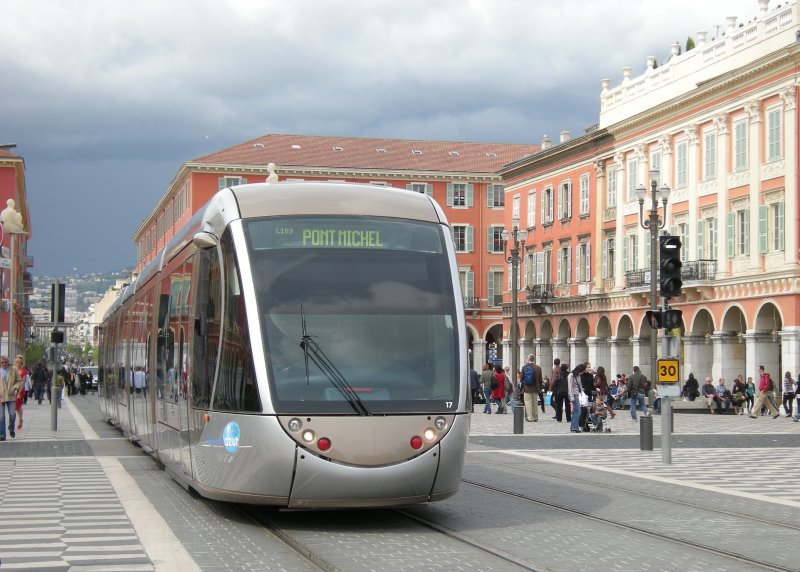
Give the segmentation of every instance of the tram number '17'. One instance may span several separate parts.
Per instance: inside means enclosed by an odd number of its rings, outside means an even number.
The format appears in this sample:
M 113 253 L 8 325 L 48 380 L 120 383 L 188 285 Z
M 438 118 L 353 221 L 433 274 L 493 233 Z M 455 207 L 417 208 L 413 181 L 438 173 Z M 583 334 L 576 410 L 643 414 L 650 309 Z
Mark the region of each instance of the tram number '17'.
M 449 409 L 453 407 L 453 402 L 451 401 L 446 401 L 445 403 L 447 408 Z

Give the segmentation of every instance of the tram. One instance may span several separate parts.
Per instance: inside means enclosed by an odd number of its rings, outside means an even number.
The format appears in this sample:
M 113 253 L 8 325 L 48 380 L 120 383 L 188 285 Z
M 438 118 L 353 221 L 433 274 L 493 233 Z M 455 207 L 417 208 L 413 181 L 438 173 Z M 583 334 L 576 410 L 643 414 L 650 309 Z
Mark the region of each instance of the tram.
M 361 184 L 285 182 L 235 186 L 218 191 L 160 251 L 110 307 L 101 326 L 98 372 L 101 410 L 107 420 L 157 458 L 179 484 L 211 499 L 295 509 L 394 506 L 437 501 L 455 495 L 461 479 L 469 430 L 470 397 L 463 307 L 452 240 L 443 211 L 430 197 L 408 191 Z

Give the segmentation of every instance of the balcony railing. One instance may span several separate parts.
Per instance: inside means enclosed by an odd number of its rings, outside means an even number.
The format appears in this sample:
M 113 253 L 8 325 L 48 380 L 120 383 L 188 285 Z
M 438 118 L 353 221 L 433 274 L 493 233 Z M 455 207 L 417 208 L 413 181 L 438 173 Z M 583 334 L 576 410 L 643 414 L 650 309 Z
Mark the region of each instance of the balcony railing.
M 553 284 L 537 284 L 535 285 L 530 285 L 526 287 L 526 300 L 530 303 L 534 302 L 534 301 L 550 299 L 555 297 L 555 288 Z
M 695 281 L 709 281 L 715 279 L 716 273 L 717 261 L 710 259 L 704 259 L 696 261 L 688 261 L 684 262 L 681 270 L 681 276 L 684 283 Z M 626 283 L 626 288 L 636 288 L 650 286 L 650 269 L 637 269 L 625 273 Z
M 476 297 L 463 297 L 464 308 L 468 309 L 479 308 L 480 304 L 480 298 Z

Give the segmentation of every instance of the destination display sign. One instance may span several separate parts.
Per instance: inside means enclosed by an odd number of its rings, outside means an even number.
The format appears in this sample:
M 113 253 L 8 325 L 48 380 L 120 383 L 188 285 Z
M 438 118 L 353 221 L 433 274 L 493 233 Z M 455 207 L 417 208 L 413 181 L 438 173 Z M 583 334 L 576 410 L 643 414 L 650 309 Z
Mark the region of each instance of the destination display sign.
M 279 218 L 281 219 L 262 219 L 247 222 L 245 227 L 253 250 L 274 249 L 356 249 L 379 250 L 407 250 L 437 253 L 442 251 L 442 242 L 441 231 L 438 225 L 408 221 L 379 220 L 364 218 L 318 218 L 296 219 Z

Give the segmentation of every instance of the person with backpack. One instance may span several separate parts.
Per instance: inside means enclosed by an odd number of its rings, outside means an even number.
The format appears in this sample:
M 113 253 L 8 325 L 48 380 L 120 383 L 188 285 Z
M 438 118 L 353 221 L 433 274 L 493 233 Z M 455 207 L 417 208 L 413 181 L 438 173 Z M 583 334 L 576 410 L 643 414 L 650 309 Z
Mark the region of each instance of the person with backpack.
M 535 355 L 529 354 L 525 365 L 522 369 L 522 387 L 526 421 L 538 422 L 538 397 L 542 390 L 541 386 L 543 377 L 541 367 L 535 363 Z
M 780 417 L 780 414 L 770 398 L 770 394 L 775 392 L 774 383 L 768 373 L 766 373 L 763 365 L 760 365 L 758 369 L 760 381 L 758 387 L 759 393 L 754 406 L 753 411 L 750 415 L 751 418 L 758 418 L 754 413 L 759 411 L 762 405 L 768 408 L 773 413 L 773 419 Z

